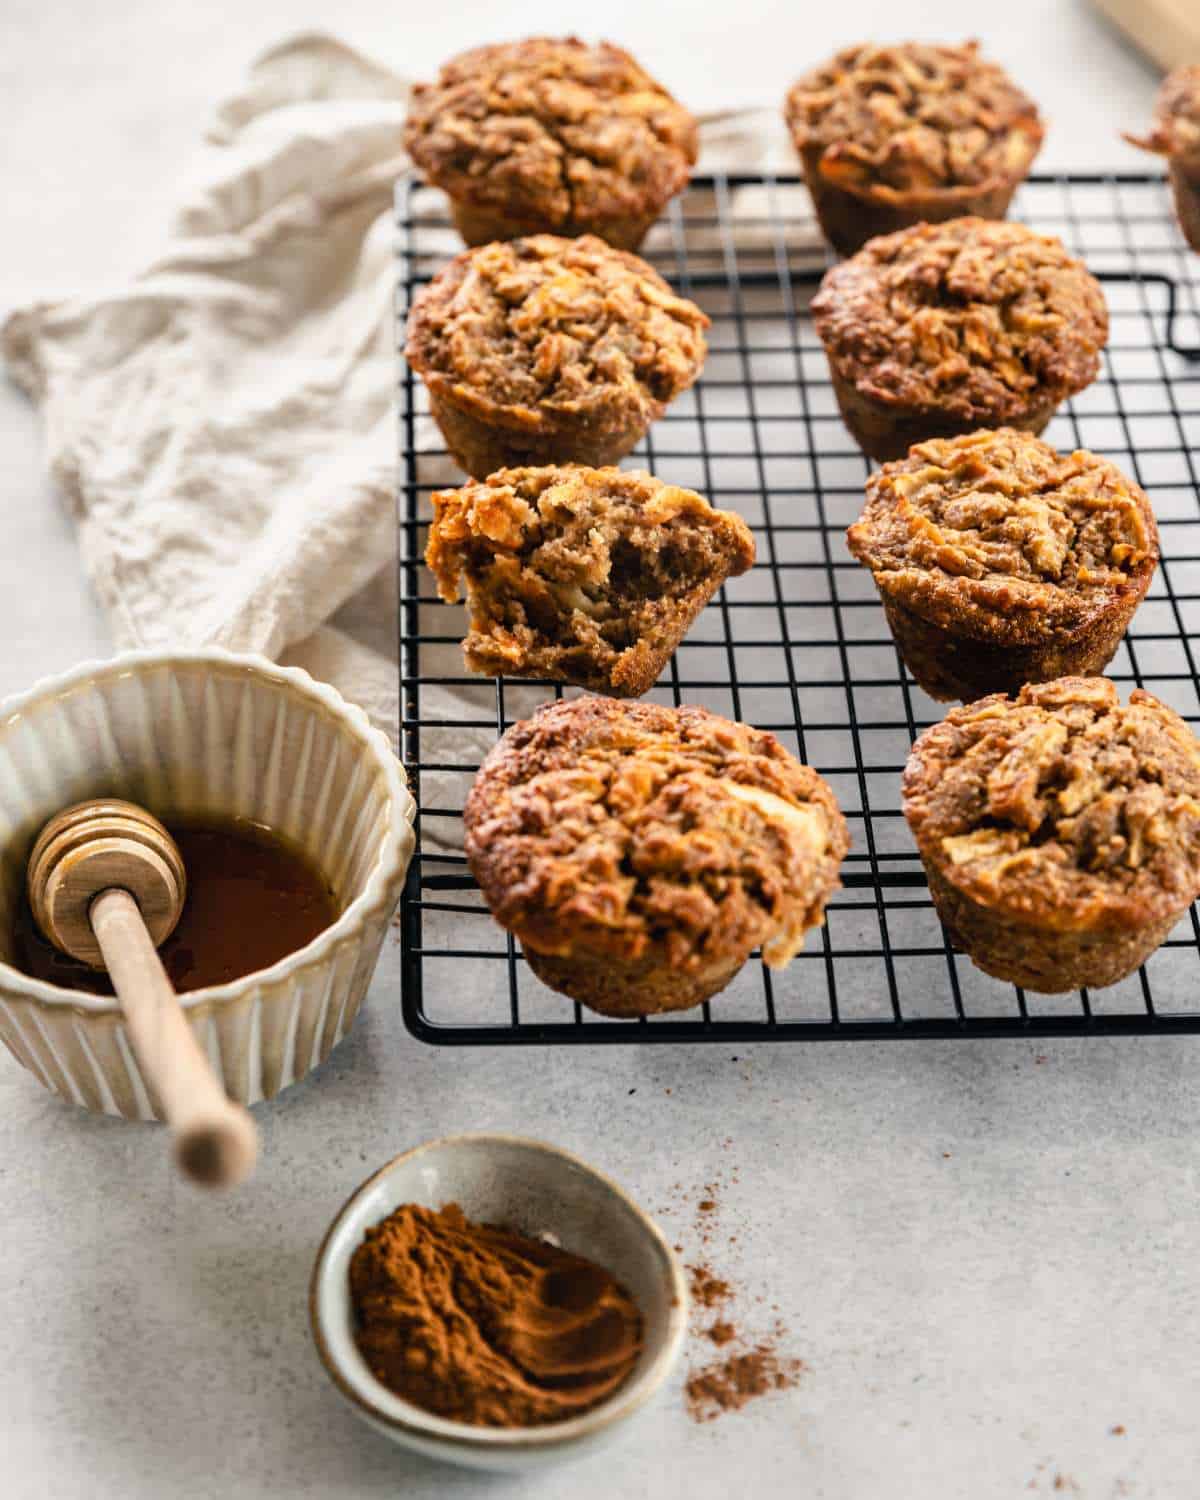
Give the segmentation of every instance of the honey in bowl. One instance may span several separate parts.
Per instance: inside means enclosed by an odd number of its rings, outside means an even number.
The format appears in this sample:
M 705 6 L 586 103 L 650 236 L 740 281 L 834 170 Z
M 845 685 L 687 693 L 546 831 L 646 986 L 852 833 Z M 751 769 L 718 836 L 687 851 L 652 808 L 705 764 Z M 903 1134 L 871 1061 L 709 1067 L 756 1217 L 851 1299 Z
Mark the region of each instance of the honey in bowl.
M 262 825 L 244 821 L 165 821 L 180 851 L 187 875 L 187 895 L 179 923 L 158 951 L 175 990 L 181 993 L 229 982 L 266 968 L 309 943 L 336 920 L 339 913 L 335 896 L 323 874 L 301 850 Z M 108 977 L 59 951 L 38 930 L 27 901 L 21 901 L 13 937 L 13 966 L 26 974 L 64 988 L 104 995 L 115 993 Z

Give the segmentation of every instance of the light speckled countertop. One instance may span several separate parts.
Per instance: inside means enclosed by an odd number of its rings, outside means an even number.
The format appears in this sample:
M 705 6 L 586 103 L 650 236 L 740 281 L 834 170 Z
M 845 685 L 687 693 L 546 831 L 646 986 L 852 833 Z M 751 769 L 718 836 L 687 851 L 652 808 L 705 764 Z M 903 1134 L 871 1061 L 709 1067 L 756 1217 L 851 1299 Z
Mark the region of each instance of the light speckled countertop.
M 1143 1499 L 1193 1495 L 1200 1466 L 1200 1305 L 1194 1268 L 1200 1231 L 1195 1142 L 1200 1043 L 1185 1039 L 1020 1043 L 849 1044 L 791 1047 L 469 1052 L 428 1050 L 407 1037 L 398 1010 L 398 949 L 387 951 L 362 1022 L 321 1073 L 259 1112 L 264 1164 L 251 1187 L 226 1201 L 202 1199 L 172 1179 L 160 1131 L 87 1116 L 45 1095 L 8 1056 L 0 1057 L 0 1154 L 5 1302 L 0 1327 L 0 1442 L 5 1500 L 181 1500 L 321 1496 L 719 1497 L 746 1495 L 995 1500 L 1030 1493 Z M 383 1159 L 430 1135 L 467 1128 L 514 1130 L 558 1141 L 624 1181 L 692 1254 L 696 1220 L 671 1185 L 721 1182 L 710 1260 L 745 1292 L 737 1316 L 748 1331 L 777 1302 L 792 1332 L 784 1347 L 809 1367 L 798 1387 L 703 1428 L 690 1423 L 675 1387 L 614 1452 L 537 1480 L 485 1480 L 408 1459 L 361 1426 L 332 1394 L 308 1345 L 304 1300 L 313 1254 L 327 1221 L 353 1186 Z M 290 29 L 335 23 L 347 39 L 424 74 L 447 52 L 495 33 L 495 5 L 452 3 L 414 24 L 373 0 L 258 0 L 258 4 L 133 0 L 83 18 L 66 0 L 8 0 L 0 24 L 7 216 L 0 266 L 0 304 L 119 273 L 151 248 L 169 184 L 217 97 L 255 49 Z M 1078 0 L 1014 0 L 1002 7 L 913 0 L 901 29 L 931 37 L 977 31 L 1043 105 L 1051 124 L 1045 166 L 1144 166 L 1115 133 L 1145 119 L 1155 79 Z M 700 107 L 774 101 L 793 74 L 844 39 L 895 34 L 895 6 L 855 0 L 830 8 L 752 0 L 729 6 L 610 0 L 602 25 Z M 0 559 L 0 691 L 108 649 L 57 500 L 41 469 L 36 421 L 16 392 L 0 386 L 7 531 Z M 510 5 L 505 30 L 596 30 L 593 6 Z

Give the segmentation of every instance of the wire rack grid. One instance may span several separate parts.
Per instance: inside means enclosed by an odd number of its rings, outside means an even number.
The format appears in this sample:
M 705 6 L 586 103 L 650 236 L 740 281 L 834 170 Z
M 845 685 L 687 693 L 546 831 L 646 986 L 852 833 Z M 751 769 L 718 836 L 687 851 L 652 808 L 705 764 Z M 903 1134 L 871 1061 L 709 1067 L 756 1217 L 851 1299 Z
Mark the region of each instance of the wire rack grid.
M 824 925 L 785 971 L 773 973 L 753 959 L 726 991 L 698 1010 L 627 1022 L 595 1016 L 541 985 L 485 909 L 461 852 L 461 810 L 476 768 L 500 732 L 564 689 L 514 679 L 487 681 L 466 673 L 460 652 L 464 610 L 440 602 L 422 563 L 433 489 L 457 480 L 411 370 L 401 375 L 401 750 L 419 803 L 418 840 L 401 907 L 404 1020 L 415 1036 L 432 1043 L 736 1042 L 755 1040 L 1200 1031 L 1200 925 L 1194 908 L 1139 973 L 1102 992 L 1033 996 L 987 977 L 951 948 L 932 908 L 920 863 L 900 811 L 899 778 L 913 738 L 945 713 L 907 675 L 886 626 L 870 575 L 849 558 L 843 532 L 860 511 L 868 464 L 843 428 L 806 306 L 827 264 L 804 188 L 793 178 L 720 175 L 697 179 L 653 231 L 642 254 L 713 319 L 705 371 L 628 460 L 742 514 L 754 529 L 759 559 L 751 572 L 725 585 L 682 644 L 650 698 L 670 704 L 694 702 L 768 730 L 831 782 L 849 822 L 854 843 Z M 1104 282 L 1113 327 L 1100 378 L 1059 413 L 1045 435 L 1057 447 L 1086 447 L 1111 457 L 1148 491 L 1159 519 L 1164 560 L 1109 673 L 1126 690 L 1141 684 L 1200 725 L 1200 682 L 1192 636 L 1200 625 L 1200 517 L 1196 460 L 1200 437 L 1200 258 L 1188 257 L 1161 177 L 1129 175 L 1035 176 L 1023 187 L 1012 216 L 1060 237 Z M 399 191 L 399 329 L 414 294 L 458 248 L 439 192 L 406 182 Z

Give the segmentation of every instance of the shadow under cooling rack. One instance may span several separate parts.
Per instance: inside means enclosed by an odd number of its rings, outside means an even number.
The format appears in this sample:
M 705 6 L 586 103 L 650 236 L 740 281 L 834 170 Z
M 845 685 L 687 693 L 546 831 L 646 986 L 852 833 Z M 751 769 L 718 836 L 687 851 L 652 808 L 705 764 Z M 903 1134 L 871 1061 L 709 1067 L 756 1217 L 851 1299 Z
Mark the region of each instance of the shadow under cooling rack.
M 404 1020 L 418 1038 L 444 1044 L 656 1042 L 1200 1031 L 1200 928 L 1194 908 L 1140 972 L 1106 990 L 1044 997 L 988 979 L 947 943 L 899 807 L 899 776 L 914 736 L 945 713 L 908 676 L 894 648 L 869 575 L 848 557 L 843 532 L 860 510 L 868 465 L 842 425 L 806 305 L 828 261 L 804 189 L 794 178 L 699 177 L 654 229 L 641 253 L 713 319 L 703 378 L 673 405 L 629 461 L 743 514 L 755 532 L 759 562 L 716 596 L 648 697 L 668 704 L 697 703 L 768 730 L 830 780 L 850 824 L 853 846 L 825 924 L 786 970 L 773 973 L 752 959 L 727 990 L 699 1009 L 635 1022 L 601 1019 L 541 985 L 485 909 L 461 853 L 461 809 L 478 764 L 502 731 L 543 702 L 576 690 L 465 675 L 460 649 L 465 612 L 440 602 L 422 562 L 432 491 L 461 477 L 443 450 L 420 383 L 406 368 L 402 378 L 400 701 L 403 757 L 419 804 L 418 841 L 401 906 Z M 1192 639 L 1200 629 L 1200 515 L 1195 454 L 1200 447 L 1200 256 L 1191 258 L 1176 228 L 1164 180 L 1151 175 L 1035 176 L 1022 189 L 1012 216 L 1061 237 L 1105 283 L 1112 333 L 1100 378 L 1059 412 L 1045 435 L 1058 448 L 1086 447 L 1111 457 L 1148 491 L 1159 519 L 1163 562 L 1108 673 L 1124 688 L 1140 684 L 1200 725 L 1200 684 Z M 399 193 L 399 329 L 415 290 L 461 247 L 437 191 L 406 182 Z

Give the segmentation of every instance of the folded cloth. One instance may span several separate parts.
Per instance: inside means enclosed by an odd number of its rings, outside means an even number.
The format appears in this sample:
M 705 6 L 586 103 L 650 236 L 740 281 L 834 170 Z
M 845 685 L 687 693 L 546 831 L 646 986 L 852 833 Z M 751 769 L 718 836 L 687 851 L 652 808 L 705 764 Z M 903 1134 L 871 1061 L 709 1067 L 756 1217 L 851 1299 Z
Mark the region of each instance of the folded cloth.
M 241 91 L 218 107 L 195 180 L 174 215 L 165 252 L 124 286 L 100 295 L 27 307 L 12 314 L 0 329 L 0 347 L 12 375 L 42 408 L 50 464 L 78 522 L 81 550 L 119 647 L 216 643 L 301 665 L 357 702 L 396 740 L 398 719 L 395 554 L 396 343 L 391 212 L 394 183 L 406 166 L 401 141 L 409 85 L 400 76 L 328 36 L 304 33 L 260 56 Z M 709 116 L 704 135 L 706 164 L 753 166 L 771 149 L 745 112 Z M 436 448 L 436 433 L 422 429 L 418 446 Z M 436 780 L 422 793 L 437 800 Z
M 394 181 L 405 165 L 400 143 L 408 88 L 402 80 L 330 38 L 304 35 L 260 57 L 244 90 L 219 108 L 196 183 L 174 215 L 165 252 L 126 286 L 96 296 L 32 306 L 9 316 L 0 335 L 9 370 L 43 410 L 49 462 L 78 522 L 81 549 L 119 647 L 215 643 L 297 663 L 334 682 L 394 735 L 397 712 L 394 605 L 394 363 L 390 207 Z M 380 609 L 354 609 L 351 602 L 367 588 Z

